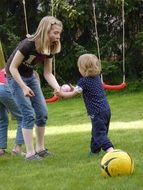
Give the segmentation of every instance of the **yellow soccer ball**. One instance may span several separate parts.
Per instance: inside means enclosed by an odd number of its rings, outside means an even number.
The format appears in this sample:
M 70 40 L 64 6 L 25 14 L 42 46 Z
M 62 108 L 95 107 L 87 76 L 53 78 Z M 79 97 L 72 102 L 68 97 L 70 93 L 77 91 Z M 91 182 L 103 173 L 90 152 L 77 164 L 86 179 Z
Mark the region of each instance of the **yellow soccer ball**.
M 105 177 L 109 176 L 111 177 L 116 176 L 120 176 L 129 175 L 133 173 L 134 167 L 134 163 L 132 159 L 129 154 L 125 151 L 118 149 L 116 149 L 111 152 L 106 153 L 103 157 L 101 161 L 101 174 Z

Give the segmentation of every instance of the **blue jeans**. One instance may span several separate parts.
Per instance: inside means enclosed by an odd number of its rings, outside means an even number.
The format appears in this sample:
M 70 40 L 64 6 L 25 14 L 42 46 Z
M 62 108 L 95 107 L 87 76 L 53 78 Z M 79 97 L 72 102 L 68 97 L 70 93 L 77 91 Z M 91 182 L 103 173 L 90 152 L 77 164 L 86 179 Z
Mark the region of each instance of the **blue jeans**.
M 35 95 L 36 96 L 30 97 L 28 97 L 24 96 L 24 94 L 21 88 L 17 82 L 10 76 L 7 77 L 10 86 L 14 97 L 16 102 L 20 108 L 23 117 L 22 122 L 22 128 L 28 129 L 32 129 L 34 126 L 35 123 L 38 126 L 44 127 L 46 125 L 48 110 L 47 112 L 47 107 L 44 96 L 41 89 L 40 84 L 38 80 L 35 76 L 35 75 L 30 76 L 32 77 L 22 77 L 22 79 L 26 84 L 26 85 L 32 89 Z
M 101 148 L 102 148 L 105 152 L 108 148 L 113 147 L 113 145 L 109 139 L 107 135 L 108 135 L 109 126 L 110 122 L 111 114 L 110 110 L 106 110 L 108 111 L 104 111 L 92 117 L 91 118 L 92 125 L 91 140 L 91 152 L 96 153 L 100 152 Z
M 4 84 L 0 85 L 0 149 L 6 149 L 7 147 L 7 143 L 8 125 L 9 121 L 8 120 L 8 112 L 9 110 L 16 119 L 17 121 L 17 130 L 15 143 L 20 145 L 24 143 L 22 132 L 21 125 L 22 119 L 22 115 L 20 111 L 15 102 L 9 87 L 8 84 Z

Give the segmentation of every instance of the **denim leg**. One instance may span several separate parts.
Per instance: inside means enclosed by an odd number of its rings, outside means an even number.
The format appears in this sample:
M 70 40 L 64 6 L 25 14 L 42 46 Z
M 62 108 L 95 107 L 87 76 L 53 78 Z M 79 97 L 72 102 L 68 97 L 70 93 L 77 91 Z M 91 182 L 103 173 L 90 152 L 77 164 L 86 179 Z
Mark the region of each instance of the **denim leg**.
M 17 122 L 17 127 L 16 138 L 15 143 L 18 144 L 23 144 L 24 142 L 22 132 L 21 125 L 22 119 L 22 115 L 16 103 L 15 102 L 10 90 L 9 86 L 7 84 L 5 85 L 1 85 L 0 88 L 0 92 L 1 96 L 0 94 L 1 106 L 0 112 L 1 122 L 2 120 L 5 127 L 6 132 L 4 132 L 7 133 L 8 127 L 8 116 L 7 111 L 10 111 L 15 118 L 16 118 Z M 6 138 L 6 134 L 5 134 L 5 138 Z M 7 140 L 6 141 L 7 143 Z
M 49 116 L 47 116 L 48 114 L 46 102 L 40 86 L 39 84 L 39 80 L 38 82 L 37 78 L 33 77 L 31 88 L 35 94 L 35 96 L 31 97 L 32 106 L 33 106 L 36 116 L 36 125 L 38 126 L 42 126 L 42 127 L 46 125 L 47 117 Z
M 92 150 L 93 152 L 97 152 L 101 147 L 105 152 L 109 147 L 113 147 L 113 145 L 107 136 L 109 126 L 110 118 L 110 113 L 109 111 L 107 112 L 103 112 L 91 119 L 92 123 L 92 136 L 93 140 L 92 145 L 93 145 Z
M 92 154 L 93 153 L 99 153 L 101 150 L 101 145 L 95 137 L 96 136 L 95 133 L 96 129 L 93 121 L 94 119 L 94 117 L 91 117 L 92 128 L 91 133 L 91 141 L 90 146 Z
M 19 107 L 22 114 L 22 128 L 31 129 L 34 127 L 35 121 L 35 117 L 34 110 L 31 103 L 30 97 L 25 97 L 21 88 L 18 84 L 12 77 L 8 77 L 8 81 L 13 95 L 16 102 Z M 28 78 L 27 79 L 28 81 Z
M 1 84 L 0 87 L 0 149 L 6 149 L 7 147 L 7 141 L 8 125 L 8 114 L 6 109 L 7 108 L 3 105 L 2 100 L 1 92 L 2 94 L 1 89 Z
M 7 99 L 7 108 L 16 119 L 17 123 L 17 128 L 16 133 L 15 144 L 20 144 L 18 145 L 23 144 L 24 144 L 24 141 L 22 131 L 22 114 L 15 101 L 14 102 L 14 97 L 13 99 L 11 95 L 11 98 Z
M 22 125 L 23 128 L 32 129 L 36 121 L 36 126 L 45 126 L 47 118 L 47 106 L 42 92 L 41 89 L 39 82 L 34 75 L 31 77 L 25 78 L 27 77 L 22 77 L 23 81 L 32 89 L 35 95 L 36 96 L 30 97 L 25 97 L 22 90 L 15 80 L 13 80 L 12 77 L 9 77 L 8 80 L 11 85 L 12 91 L 13 89 L 13 94 L 17 103 L 19 106 L 22 113 L 23 118 Z M 36 120 L 35 119 L 35 113 L 36 115 Z
M 91 136 L 92 134 L 90 146 L 92 154 L 93 153 L 99 153 L 101 150 L 101 146 L 96 140 L 93 136 L 94 134 L 92 129 Z

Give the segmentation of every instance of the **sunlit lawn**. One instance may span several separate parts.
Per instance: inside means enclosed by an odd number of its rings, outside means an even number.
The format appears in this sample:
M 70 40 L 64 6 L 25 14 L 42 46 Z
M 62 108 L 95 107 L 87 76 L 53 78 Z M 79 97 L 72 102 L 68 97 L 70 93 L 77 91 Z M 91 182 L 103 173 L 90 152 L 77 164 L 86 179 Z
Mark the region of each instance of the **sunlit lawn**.
M 143 108 L 143 93 L 133 94 L 120 94 L 109 95 L 108 98 L 112 112 L 112 117 L 109 135 L 115 147 L 115 148 L 122 149 L 130 153 L 135 163 L 135 169 L 133 175 L 129 176 L 109 178 L 106 179 L 101 176 L 100 171 L 100 162 L 105 152 L 103 152 L 98 156 L 94 157 L 90 157 L 89 154 L 90 132 L 91 128 L 90 121 L 86 114 L 86 112 L 81 97 L 68 100 L 61 100 L 48 105 L 49 113 L 49 119 L 47 123 L 46 134 L 46 145 L 55 155 L 54 157 L 46 158 L 40 162 L 33 162 L 27 163 L 22 157 L 15 157 L 10 154 L 0 159 L 0 190 L 45 190 L 137 190 L 143 190 L 143 182 L 142 178 L 143 174 Z M 15 129 L 14 131 L 15 121 L 10 121 L 9 140 L 9 144 L 8 151 L 10 152 L 14 142 Z

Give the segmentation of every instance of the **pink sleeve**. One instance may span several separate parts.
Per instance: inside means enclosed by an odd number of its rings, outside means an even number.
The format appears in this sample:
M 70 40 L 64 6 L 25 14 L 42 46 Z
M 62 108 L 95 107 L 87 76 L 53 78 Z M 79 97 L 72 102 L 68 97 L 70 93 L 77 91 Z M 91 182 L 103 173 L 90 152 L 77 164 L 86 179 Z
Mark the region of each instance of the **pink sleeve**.
M 7 81 L 5 71 L 3 68 L 1 71 L 0 69 L 0 83 L 5 83 L 3 84 L 7 83 Z

